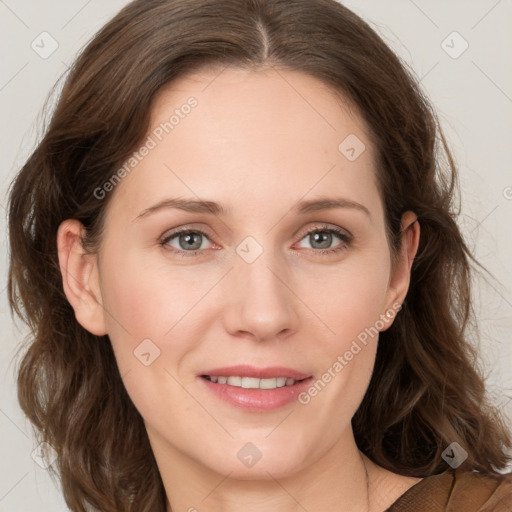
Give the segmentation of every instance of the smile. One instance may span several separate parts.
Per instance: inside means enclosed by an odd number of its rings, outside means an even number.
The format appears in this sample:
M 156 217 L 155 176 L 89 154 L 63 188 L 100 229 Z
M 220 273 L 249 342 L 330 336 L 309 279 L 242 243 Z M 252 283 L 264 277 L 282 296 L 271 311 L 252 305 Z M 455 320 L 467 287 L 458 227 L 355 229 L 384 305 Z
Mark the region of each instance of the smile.
M 274 389 L 288 386 L 292 386 L 297 382 L 301 382 L 294 379 L 285 377 L 269 378 L 259 378 L 240 376 L 215 376 L 203 375 L 202 377 L 214 383 L 244 388 L 245 389 Z

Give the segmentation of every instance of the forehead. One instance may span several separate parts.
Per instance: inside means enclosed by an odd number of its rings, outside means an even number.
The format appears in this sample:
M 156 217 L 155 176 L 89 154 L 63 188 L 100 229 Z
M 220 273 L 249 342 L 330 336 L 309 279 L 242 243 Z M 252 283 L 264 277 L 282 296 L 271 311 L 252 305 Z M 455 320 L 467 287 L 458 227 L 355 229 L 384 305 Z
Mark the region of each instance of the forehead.
M 197 100 L 199 109 L 195 109 L 195 113 L 199 112 L 201 119 L 211 118 L 215 128 L 222 125 L 227 128 L 230 120 L 237 124 L 240 115 L 249 121 L 259 122 L 267 120 L 267 129 L 271 131 L 280 131 L 281 135 L 294 132 L 294 128 L 303 130 L 307 124 L 311 130 L 332 131 L 353 127 L 362 132 L 367 132 L 368 128 L 359 114 L 358 109 L 344 94 L 314 77 L 296 70 L 275 67 L 249 68 L 221 67 L 213 66 L 183 76 L 161 89 L 154 100 L 150 125 L 155 126 L 169 119 L 173 112 L 180 109 L 192 95 Z M 294 121 L 299 121 L 299 125 L 294 125 Z M 245 131 L 249 130 L 250 126 L 245 126 Z
M 260 211 L 271 202 L 284 203 L 297 200 L 306 195 L 323 195 L 334 190 L 351 195 L 353 200 L 375 200 L 374 154 L 366 125 L 355 109 L 339 94 L 315 78 L 297 71 L 278 69 L 253 70 L 233 68 L 221 68 L 200 71 L 180 78 L 162 89 L 155 99 L 151 114 L 150 126 L 144 141 L 152 146 L 123 180 L 115 194 L 125 198 L 124 204 L 134 216 L 150 201 L 155 201 L 171 194 L 215 199 L 223 203 L 231 203 L 235 197 L 241 198 L 240 205 Z M 353 159 L 354 151 L 361 154 Z M 251 203 L 243 202 L 250 197 Z

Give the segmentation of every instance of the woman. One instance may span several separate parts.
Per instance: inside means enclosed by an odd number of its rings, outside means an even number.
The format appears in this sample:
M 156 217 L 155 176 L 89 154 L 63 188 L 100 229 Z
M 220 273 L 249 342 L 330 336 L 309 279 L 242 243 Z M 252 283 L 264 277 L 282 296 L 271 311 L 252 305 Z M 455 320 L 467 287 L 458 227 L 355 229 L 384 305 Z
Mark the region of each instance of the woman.
M 465 327 L 470 324 L 470 261 L 474 259 L 464 242 L 452 211 L 457 174 L 434 112 L 403 65 L 368 25 L 342 5 L 330 0 L 272 1 L 138 0 L 128 5 L 96 35 L 74 64 L 43 140 L 13 182 L 9 207 L 11 262 L 9 278 L 9 304 L 33 328 L 33 339 L 19 366 L 19 400 L 27 416 L 55 451 L 64 497 L 71 510 L 131 511 L 332 510 L 384 511 L 509 511 L 512 498 L 512 475 L 499 475 L 510 460 L 511 435 L 498 412 L 488 403 Z M 437 153 L 446 151 L 446 169 Z

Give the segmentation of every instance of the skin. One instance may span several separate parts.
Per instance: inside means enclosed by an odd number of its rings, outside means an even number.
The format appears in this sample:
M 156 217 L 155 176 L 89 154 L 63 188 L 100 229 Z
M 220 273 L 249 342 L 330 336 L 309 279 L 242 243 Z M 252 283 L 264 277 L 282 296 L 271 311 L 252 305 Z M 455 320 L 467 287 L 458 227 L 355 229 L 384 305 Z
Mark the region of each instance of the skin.
M 413 212 L 406 212 L 402 218 L 403 243 L 396 267 L 392 268 L 385 232 L 384 210 L 375 181 L 374 151 L 367 127 L 357 113 L 318 80 L 295 71 L 264 68 L 257 70 L 226 69 L 222 72 L 209 70 L 183 77 L 161 91 L 154 104 L 149 133 L 193 95 L 199 103 L 116 187 L 108 205 L 105 234 L 99 254 L 87 255 L 79 243 L 80 222 L 68 218 L 58 231 L 58 249 L 65 293 L 82 327 L 97 335 L 109 335 L 126 389 L 144 420 L 172 510 L 244 511 L 382 511 L 420 479 L 399 476 L 374 464 L 357 449 L 350 422 L 367 389 L 373 369 L 378 339 L 377 335 L 306 406 L 295 402 L 271 412 L 246 412 L 225 403 L 208 391 L 196 374 L 210 368 L 245 363 L 260 367 L 284 365 L 319 378 L 350 346 L 354 338 L 407 296 L 412 263 L 418 247 L 420 227 Z M 134 221 L 143 210 L 170 196 L 217 201 L 230 210 L 229 216 L 164 209 Z M 299 214 L 291 210 L 299 200 L 340 196 L 364 205 L 371 215 L 349 207 Z M 183 226 L 204 231 L 200 255 L 177 257 L 171 249 L 187 249 L 177 236 L 164 247 L 158 244 L 172 229 Z M 325 224 L 350 232 L 354 239 L 347 245 L 335 235 L 324 246 L 306 233 Z M 367 149 L 351 162 L 337 148 L 348 134 L 355 134 Z M 253 263 L 246 262 L 235 250 L 248 235 L 254 238 L 264 251 Z M 148 337 L 161 353 L 149 366 L 142 364 L 132 353 Z M 236 453 L 250 441 L 263 455 L 250 469 L 240 462 Z M 344 248 L 335 254 L 321 254 L 321 248 L 340 246 Z

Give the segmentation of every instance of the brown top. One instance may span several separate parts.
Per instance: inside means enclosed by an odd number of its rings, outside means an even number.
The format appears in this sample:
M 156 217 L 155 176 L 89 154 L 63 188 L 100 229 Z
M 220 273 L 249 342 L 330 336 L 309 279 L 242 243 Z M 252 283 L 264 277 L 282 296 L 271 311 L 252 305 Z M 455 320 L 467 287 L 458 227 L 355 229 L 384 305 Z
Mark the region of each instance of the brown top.
M 443 473 L 424 478 L 410 488 L 384 512 L 512 512 L 512 472 L 502 475 L 498 473 L 486 474 L 475 472 L 450 469 Z

